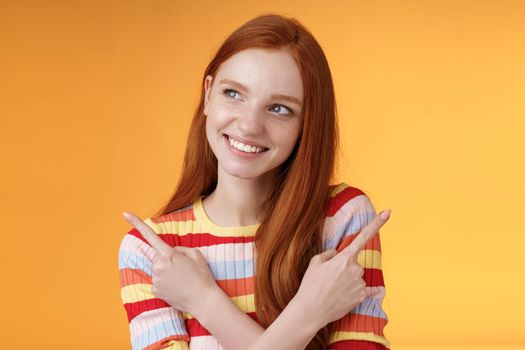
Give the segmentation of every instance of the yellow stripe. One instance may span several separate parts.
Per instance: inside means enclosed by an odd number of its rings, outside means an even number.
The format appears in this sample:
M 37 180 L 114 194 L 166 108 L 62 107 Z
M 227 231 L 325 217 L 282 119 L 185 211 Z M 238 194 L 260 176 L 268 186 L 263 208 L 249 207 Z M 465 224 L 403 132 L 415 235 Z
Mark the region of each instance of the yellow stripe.
M 252 294 L 234 297 L 229 298 L 236 304 L 239 309 L 245 313 L 251 312 L 255 312 L 254 294 L 252 292 Z
M 163 348 L 163 350 L 189 350 L 188 343 L 185 341 L 175 341 L 173 340 L 168 342 L 168 346 Z
M 349 187 L 346 183 L 342 182 L 339 184 L 333 189 L 332 190 L 331 196 L 333 197 L 337 195 L 340 192 L 346 188 Z
M 162 232 L 162 230 L 160 228 L 159 224 L 157 224 L 150 219 L 152 218 L 147 218 L 143 220 L 145 224 L 146 223 L 149 226 L 158 234 Z
M 121 288 L 121 298 L 124 303 L 131 303 L 155 298 L 152 292 L 152 284 L 131 284 Z
M 241 296 L 233 297 L 229 297 L 232 301 L 242 312 L 246 313 L 255 312 L 254 296 L 253 292 L 252 294 Z M 182 315 L 184 319 L 193 319 L 194 317 L 188 313 L 184 312 L 183 311 Z
M 155 223 L 149 217 L 143 221 L 155 231 L 158 235 L 167 234 L 176 234 L 180 236 L 197 232 L 208 232 L 220 237 L 234 236 L 245 237 L 251 237 L 255 236 L 256 231 L 260 224 L 248 226 L 217 226 L 208 219 L 204 212 L 204 210 L 200 201 L 198 201 L 194 206 L 194 214 L 197 220 L 175 221 L 170 221 Z
M 377 335 L 371 332 L 366 333 L 362 332 L 347 332 L 337 331 L 333 333 L 330 337 L 329 344 L 333 343 L 337 341 L 348 340 L 361 340 L 370 341 L 382 344 L 388 348 L 390 348 L 390 343 L 385 337 Z
M 182 235 L 190 233 L 199 232 L 200 230 L 198 222 L 194 220 L 178 221 L 170 221 L 155 223 L 149 218 L 143 221 L 149 226 L 158 234 L 169 233 Z
M 202 225 L 199 221 L 194 220 L 180 221 L 170 221 L 155 223 L 148 218 L 143 221 L 154 230 L 158 235 L 167 234 L 176 234 L 181 236 L 198 232 L 210 232 L 217 236 L 238 236 L 243 235 L 249 237 L 254 235 L 254 231 L 250 230 L 246 234 L 246 230 L 242 227 L 223 227 L 222 231 L 216 232 L 215 228 L 209 228 L 206 224 Z
M 381 252 L 376 250 L 363 250 L 358 254 L 358 258 L 357 260 L 358 264 L 362 266 L 364 268 L 371 268 L 380 269 L 382 268 L 381 261 Z
M 213 235 L 218 236 L 227 236 L 250 237 L 254 237 L 258 228 L 259 228 L 261 224 L 257 224 L 244 226 L 220 226 L 211 221 L 204 210 L 202 200 L 203 196 L 201 194 L 193 203 L 193 213 L 197 221 L 196 223 L 199 228 L 200 232 L 213 232 Z

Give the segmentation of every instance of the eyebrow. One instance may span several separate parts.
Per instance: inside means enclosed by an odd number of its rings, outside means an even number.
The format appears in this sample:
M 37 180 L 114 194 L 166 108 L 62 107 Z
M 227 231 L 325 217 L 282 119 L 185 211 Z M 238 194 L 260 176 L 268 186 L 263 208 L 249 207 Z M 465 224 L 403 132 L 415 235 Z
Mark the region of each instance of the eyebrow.
M 272 94 L 269 98 L 276 99 L 285 100 L 296 104 L 300 106 L 302 105 L 302 102 L 297 98 L 292 96 L 281 94 Z M 241 90 L 246 91 L 244 92 L 249 92 L 248 88 L 242 84 L 233 80 L 227 79 L 223 79 L 218 83 L 221 84 L 226 83 L 235 86 Z

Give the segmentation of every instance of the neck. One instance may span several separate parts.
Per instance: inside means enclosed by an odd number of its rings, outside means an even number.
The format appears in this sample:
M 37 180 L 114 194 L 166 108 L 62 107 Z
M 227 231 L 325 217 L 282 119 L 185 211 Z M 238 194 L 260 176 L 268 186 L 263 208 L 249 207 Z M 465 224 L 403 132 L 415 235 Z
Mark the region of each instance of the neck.
M 223 172 L 219 166 L 217 187 L 210 195 L 203 199 L 203 206 L 210 220 L 216 224 L 222 226 L 245 226 L 258 224 L 262 222 L 264 215 L 263 204 L 269 194 L 274 182 L 274 173 L 269 173 L 254 179 L 245 179 L 233 176 Z

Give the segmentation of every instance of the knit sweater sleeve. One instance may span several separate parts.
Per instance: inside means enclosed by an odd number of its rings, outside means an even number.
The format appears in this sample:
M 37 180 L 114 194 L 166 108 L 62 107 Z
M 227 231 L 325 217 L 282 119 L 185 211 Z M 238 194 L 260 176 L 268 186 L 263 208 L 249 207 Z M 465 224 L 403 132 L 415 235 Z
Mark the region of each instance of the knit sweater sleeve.
M 122 239 L 118 254 L 118 265 L 120 281 L 121 299 L 126 312 L 129 324 L 131 344 L 132 350 L 144 349 L 151 350 L 156 349 L 187 350 L 189 339 L 182 313 L 172 307 L 163 300 L 155 297 L 152 292 L 152 265 L 153 249 L 137 229 L 133 228 Z M 159 235 L 159 228 L 148 218 L 144 221 Z
M 385 288 L 381 264 L 381 249 L 379 231 L 365 246 L 358 255 L 358 262 L 364 269 L 363 277 L 367 288 L 379 293 L 378 297 L 368 297 L 342 318 L 331 323 L 332 329 L 329 344 L 329 350 L 384 350 L 390 348 L 390 343 L 384 335 L 383 331 L 388 319 L 382 305 L 385 294 Z M 358 189 L 342 183 L 336 187 L 330 202 L 324 228 L 325 242 L 325 249 L 335 249 L 339 251 L 351 243 L 361 230 L 371 222 L 377 213 L 367 194 Z

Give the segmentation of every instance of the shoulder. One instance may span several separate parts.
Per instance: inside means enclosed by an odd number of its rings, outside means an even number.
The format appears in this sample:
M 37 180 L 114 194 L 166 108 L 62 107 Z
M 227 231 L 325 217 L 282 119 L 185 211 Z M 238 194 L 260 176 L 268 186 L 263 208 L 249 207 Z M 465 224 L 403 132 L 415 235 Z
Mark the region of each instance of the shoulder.
M 187 230 L 193 225 L 186 225 L 188 221 L 194 220 L 193 209 L 193 204 L 189 205 L 169 213 L 156 216 L 148 217 L 143 220 L 162 240 L 171 246 L 179 245 L 179 236 L 188 233 Z M 134 251 L 137 253 L 145 254 L 149 249 L 150 245 L 144 238 L 140 231 L 133 227 L 123 236 L 121 243 L 120 250 L 127 250 Z
M 336 185 L 330 185 L 330 197 L 328 201 L 323 229 L 323 236 L 325 243 L 325 249 L 335 248 L 346 237 L 354 234 L 358 232 L 372 221 L 375 216 L 375 209 L 367 194 L 361 189 L 342 182 Z
M 326 215 L 328 217 L 332 217 L 337 214 L 343 212 L 349 213 L 354 212 L 357 210 L 373 211 L 374 209 L 372 204 L 367 194 L 359 188 L 351 186 L 344 182 L 329 186 L 329 191 L 330 195 L 327 206 Z
M 148 218 L 145 221 L 153 230 L 159 234 L 180 234 L 180 225 L 189 221 L 194 221 L 195 219 L 193 207 L 193 203 L 168 213 Z

